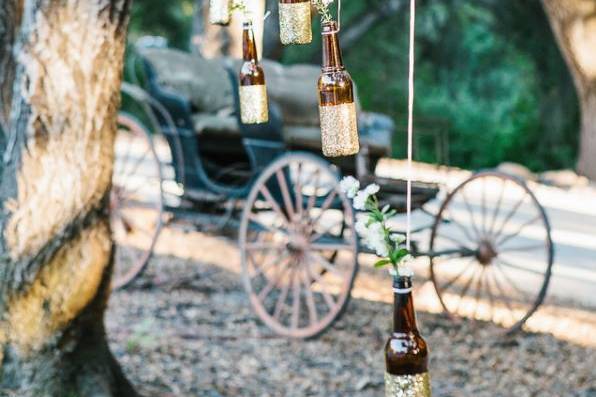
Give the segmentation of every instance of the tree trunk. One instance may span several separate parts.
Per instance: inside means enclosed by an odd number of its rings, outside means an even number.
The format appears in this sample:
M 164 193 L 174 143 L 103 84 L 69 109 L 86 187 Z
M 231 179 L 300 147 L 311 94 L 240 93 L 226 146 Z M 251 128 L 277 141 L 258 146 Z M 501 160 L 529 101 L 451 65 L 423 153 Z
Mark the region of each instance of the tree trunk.
M 126 30 L 130 0 L 3 0 L 0 4 L 0 77 L 13 76 L 10 80 L 0 78 L 1 117 L 3 128 L 0 197 L 2 204 L 0 215 L 0 390 L 10 395 L 44 397 L 91 396 L 96 397 L 137 396 L 110 352 L 106 339 L 103 316 L 108 298 L 113 252 L 107 205 L 109 196 L 114 153 L 113 149 Z
M 560 47 L 573 77 L 580 102 L 581 118 L 581 124 L 578 171 L 591 179 L 596 181 L 596 0 L 542 0 L 543 4 Z

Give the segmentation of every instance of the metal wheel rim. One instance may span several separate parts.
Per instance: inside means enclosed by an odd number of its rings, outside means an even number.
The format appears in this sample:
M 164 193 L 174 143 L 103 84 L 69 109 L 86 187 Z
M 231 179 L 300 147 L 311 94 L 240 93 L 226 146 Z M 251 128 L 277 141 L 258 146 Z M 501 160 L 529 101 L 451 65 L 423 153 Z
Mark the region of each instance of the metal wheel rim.
M 357 257 L 357 244 L 354 226 L 354 216 L 350 203 L 343 193 L 337 188 L 339 180 L 338 175 L 329 168 L 330 164 L 315 156 L 307 153 L 291 153 L 283 156 L 271 164 L 257 179 L 248 197 L 243 211 L 239 236 L 239 243 L 241 254 L 243 284 L 249 296 L 251 305 L 260 319 L 271 329 L 279 335 L 297 338 L 309 338 L 314 337 L 322 333 L 335 321 L 341 316 L 348 302 L 351 290 L 357 271 L 358 264 Z M 253 288 L 249 271 L 249 260 L 247 256 L 247 239 L 250 215 L 256 199 L 259 194 L 259 189 L 271 178 L 276 176 L 276 172 L 294 163 L 311 163 L 316 165 L 320 171 L 334 175 L 336 182 L 335 186 L 336 194 L 341 200 L 344 212 L 342 217 L 347 218 L 346 227 L 351 230 L 350 237 L 346 240 L 349 244 L 352 255 L 349 266 L 351 270 L 344 279 L 340 293 L 337 297 L 335 306 L 320 320 L 305 327 L 292 328 L 280 323 L 260 302 Z
M 150 158 L 155 164 L 155 170 L 159 179 L 159 189 L 154 207 L 157 212 L 155 216 L 155 226 L 147 247 L 141 249 L 142 253 L 124 273 L 118 274 L 115 270 L 112 280 L 112 289 L 116 290 L 127 286 L 144 271 L 153 252 L 163 225 L 163 189 L 161 181 L 163 180 L 160 162 L 149 132 L 142 127 L 142 123 L 133 116 L 128 114 L 121 113 L 118 117 L 118 124 L 127 128 L 131 134 L 139 138 L 144 139 L 148 146 Z M 118 189 L 113 188 L 111 196 L 111 212 L 120 207 L 113 205 L 114 201 L 119 204 L 122 200 L 116 197 L 119 193 Z M 115 245 L 114 266 L 118 266 L 117 260 L 119 247 Z
M 444 213 L 455 196 L 470 183 L 482 178 L 492 177 L 500 179 L 504 185 L 508 181 L 521 188 L 524 193 L 524 198 L 529 196 L 531 204 L 537 209 L 539 219 L 544 226 L 545 232 L 545 251 L 547 258 L 546 268 L 543 277 L 542 284 L 534 300 L 530 305 L 528 311 L 516 322 L 507 329 L 506 333 L 511 333 L 520 330 L 526 321 L 534 314 L 545 298 L 552 272 L 552 266 L 554 258 L 554 248 L 552 240 L 550 224 L 546 212 L 526 183 L 518 178 L 510 175 L 495 171 L 478 172 L 457 186 L 453 191 L 449 193 L 440 208 L 437 214 L 431 231 L 430 248 L 430 252 L 433 252 L 437 234 L 437 230 L 441 226 Z M 440 303 L 444 310 L 451 316 L 458 313 L 452 313 L 443 297 L 444 290 L 440 285 L 435 267 L 437 265 L 434 257 L 431 257 L 430 275 Z M 469 263 L 464 266 L 469 267 Z M 466 272 L 465 269 L 462 274 Z

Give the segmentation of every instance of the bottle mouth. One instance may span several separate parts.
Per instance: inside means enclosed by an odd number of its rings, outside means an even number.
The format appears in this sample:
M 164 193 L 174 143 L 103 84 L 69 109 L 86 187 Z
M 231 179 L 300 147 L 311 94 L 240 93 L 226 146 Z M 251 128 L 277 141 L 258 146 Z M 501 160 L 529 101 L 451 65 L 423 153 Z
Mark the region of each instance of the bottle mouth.
M 338 26 L 336 21 L 330 21 L 328 22 L 324 22 L 321 26 L 321 33 L 325 35 L 326 34 L 332 34 L 337 33 L 338 29 Z
M 405 291 L 410 290 L 411 290 L 412 286 L 412 276 L 407 276 L 397 275 L 393 277 L 393 288 L 396 289 Z

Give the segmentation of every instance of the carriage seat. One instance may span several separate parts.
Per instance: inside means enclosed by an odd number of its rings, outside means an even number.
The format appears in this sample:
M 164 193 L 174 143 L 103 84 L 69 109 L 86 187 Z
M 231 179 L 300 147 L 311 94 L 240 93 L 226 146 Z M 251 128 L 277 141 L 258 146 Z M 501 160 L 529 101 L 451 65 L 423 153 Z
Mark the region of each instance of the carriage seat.
M 242 135 L 234 109 L 233 85 L 224 65 L 230 65 L 235 70 L 239 69 L 241 61 L 225 59 L 206 59 L 178 50 L 166 48 L 145 48 L 141 55 L 155 70 L 159 86 L 186 99 L 191 105 L 192 113 L 191 118 L 195 133 L 215 138 L 241 139 Z M 320 67 L 313 65 L 285 65 L 269 60 L 263 60 L 270 101 L 276 104 L 281 110 L 283 122 L 283 137 L 286 144 L 292 149 L 321 150 L 321 145 L 316 82 L 320 73 Z M 359 128 L 362 144 L 369 146 L 369 152 L 380 157 L 388 155 L 391 147 L 391 136 L 393 129 L 393 122 L 386 116 L 359 111 Z M 356 93 L 357 108 L 360 110 L 357 92 Z

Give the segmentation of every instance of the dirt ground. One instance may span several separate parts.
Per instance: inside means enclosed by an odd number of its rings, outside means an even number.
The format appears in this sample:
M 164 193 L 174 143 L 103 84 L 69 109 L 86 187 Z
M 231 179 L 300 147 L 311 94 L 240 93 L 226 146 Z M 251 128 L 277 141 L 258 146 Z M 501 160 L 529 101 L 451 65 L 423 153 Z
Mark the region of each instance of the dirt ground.
M 195 255 L 159 255 L 153 259 L 146 273 L 128 290 L 115 292 L 112 296 L 106 322 L 112 348 L 128 376 L 145 397 L 193 396 L 383 396 L 383 366 L 382 350 L 390 328 L 391 304 L 369 299 L 353 299 L 341 320 L 319 338 L 306 341 L 296 341 L 275 337 L 256 317 L 251 310 L 237 273 L 214 262 L 213 257 L 230 258 L 225 250 L 207 251 L 204 247 L 191 246 L 187 249 L 197 251 Z M 439 314 L 419 312 L 418 317 L 422 332 L 431 347 L 431 369 L 433 396 L 518 396 L 567 396 L 596 397 L 596 349 L 565 341 L 549 334 L 524 332 L 511 337 L 503 337 L 503 330 L 494 324 L 480 324 L 467 320 L 456 323 Z

